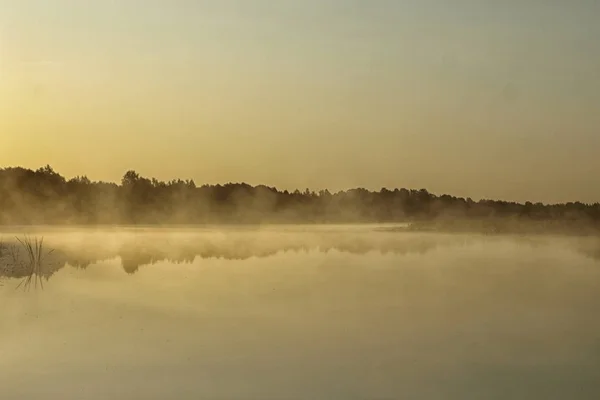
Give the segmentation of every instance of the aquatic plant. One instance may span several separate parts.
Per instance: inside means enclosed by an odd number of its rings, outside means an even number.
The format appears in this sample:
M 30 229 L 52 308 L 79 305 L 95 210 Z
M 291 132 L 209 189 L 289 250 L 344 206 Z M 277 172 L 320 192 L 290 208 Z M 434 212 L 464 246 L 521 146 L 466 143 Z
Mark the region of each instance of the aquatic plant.
M 22 261 L 20 257 L 21 251 L 15 246 L 9 247 L 9 255 L 12 261 L 13 267 L 18 268 L 23 268 L 26 272 L 26 276 L 16 288 L 23 287 L 27 292 L 33 284 L 36 289 L 39 281 L 39 286 L 43 289 L 43 278 L 45 274 L 45 258 L 55 250 L 44 251 L 44 238 L 38 239 L 37 237 L 33 239 L 26 235 L 23 239 L 16 237 L 16 239 L 24 250 L 26 255 L 26 260 Z

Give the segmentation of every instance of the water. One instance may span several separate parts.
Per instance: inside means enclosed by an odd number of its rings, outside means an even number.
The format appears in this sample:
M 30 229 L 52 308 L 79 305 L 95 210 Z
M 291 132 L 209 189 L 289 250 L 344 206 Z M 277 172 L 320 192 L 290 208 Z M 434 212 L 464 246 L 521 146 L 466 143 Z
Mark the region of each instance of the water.
M 8 268 L 5 253 L 0 290 L 0 399 L 397 399 L 600 399 L 600 240 L 550 237 L 495 237 L 391 232 L 371 226 L 293 227 L 260 228 L 96 229 L 13 229 L 2 234 L 6 242 L 15 235 L 45 236 L 44 251 L 55 249 L 46 259 L 41 286 L 15 289 L 27 275 L 26 268 Z

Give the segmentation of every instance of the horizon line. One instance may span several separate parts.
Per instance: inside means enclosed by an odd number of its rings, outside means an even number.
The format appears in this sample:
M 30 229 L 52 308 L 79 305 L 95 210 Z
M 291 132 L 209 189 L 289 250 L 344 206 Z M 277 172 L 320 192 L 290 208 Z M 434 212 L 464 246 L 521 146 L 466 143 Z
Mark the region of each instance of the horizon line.
M 192 182 L 196 188 L 211 187 L 233 185 L 247 185 L 253 188 L 264 187 L 274 190 L 281 193 L 287 192 L 291 195 L 297 191 L 304 195 L 307 189 L 310 194 L 318 194 L 322 191 L 326 191 L 333 195 L 344 193 L 356 190 L 364 190 L 370 193 L 380 193 L 385 190 L 393 193 L 399 191 L 406 190 L 410 192 L 415 191 L 417 192 L 425 190 L 429 195 L 439 198 L 444 196 L 448 196 L 457 199 L 462 199 L 469 202 L 469 198 L 472 202 L 477 203 L 489 201 L 493 202 L 524 205 L 531 203 L 532 205 L 555 206 L 571 204 L 580 204 L 588 206 L 600 205 L 600 201 L 591 202 L 587 202 L 576 200 L 561 202 L 547 202 L 527 200 L 523 201 L 498 199 L 484 197 L 474 198 L 471 196 L 460 196 L 453 194 L 432 192 L 425 188 L 394 187 L 392 188 L 384 186 L 377 190 L 357 186 L 330 192 L 328 188 L 323 188 L 316 190 L 307 187 L 302 191 L 298 186 L 294 189 L 280 189 L 275 186 L 262 183 L 250 183 L 247 181 L 231 181 L 224 183 L 204 183 L 198 186 L 193 178 L 172 178 L 168 180 L 161 180 L 154 177 L 150 177 L 144 176 L 135 170 L 130 168 L 125 171 L 123 177 L 129 172 L 134 172 L 141 178 L 152 181 L 154 179 L 161 183 L 169 183 L 175 181 Z M 64 176 L 55 170 L 49 163 L 43 166 L 35 169 L 19 166 L 8 166 L 0 167 L 0 171 L 4 171 L 10 169 L 20 169 L 33 172 L 43 172 L 44 169 L 54 172 L 67 181 L 73 180 L 79 178 L 86 178 L 93 184 L 113 184 L 121 188 L 123 183 L 116 181 L 92 180 L 85 174 L 75 175 L 70 178 Z

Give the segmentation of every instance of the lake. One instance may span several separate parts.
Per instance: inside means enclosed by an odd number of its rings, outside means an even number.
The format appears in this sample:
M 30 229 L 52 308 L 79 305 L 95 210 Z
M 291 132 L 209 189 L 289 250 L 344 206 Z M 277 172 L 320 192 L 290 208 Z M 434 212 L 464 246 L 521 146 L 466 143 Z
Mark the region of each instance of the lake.
M 536 236 L 495 236 L 396 232 L 380 226 L 356 226 L 183 227 L 175 228 L 2 228 L 3 250 L 0 272 L 0 399 L 487 399 L 600 399 L 600 238 Z M 32 280 L 26 253 L 14 237 L 43 238 L 43 261 Z

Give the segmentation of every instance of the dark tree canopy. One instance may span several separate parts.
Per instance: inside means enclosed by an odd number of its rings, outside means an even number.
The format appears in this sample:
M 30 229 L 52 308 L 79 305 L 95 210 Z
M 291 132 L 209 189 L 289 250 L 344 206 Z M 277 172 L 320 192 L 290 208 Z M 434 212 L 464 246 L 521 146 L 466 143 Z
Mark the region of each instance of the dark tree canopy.
M 317 193 L 308 189 L 289 191 L 261 185 L 255 187 L 244 183 L 233 183 L 197 186 L 193 180 L 173 180 L 166 182 L 144 177 L 132 170 L 125 172 L 120 184 L 90 181 L 85 175 L 67 180 L 48 166 L 34 170 L 19 167 L 0 169 L 0 224 L 184 224 L 219 223 L 343 223 L 416 221 L 420 223 L 444 221 L 446 228 L 452 221 L 508 221 L 544 223 L 545 227 L 573 225 L 596 229 L 600 222 L 600 205 L 576 202 L 549 205 L 527 202 L 523 204 L 514 202 L 487 200 L 476 201 L 446 194 L 436 196 L 425 189 L 382 189 L 377 192 L 359 188 L 333 193 L 323 189 Z

